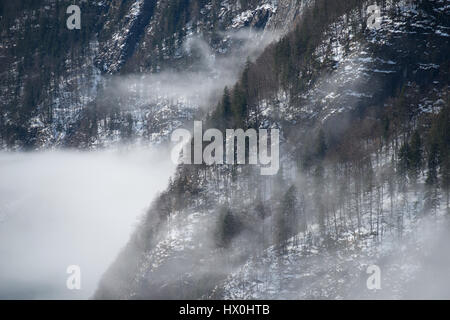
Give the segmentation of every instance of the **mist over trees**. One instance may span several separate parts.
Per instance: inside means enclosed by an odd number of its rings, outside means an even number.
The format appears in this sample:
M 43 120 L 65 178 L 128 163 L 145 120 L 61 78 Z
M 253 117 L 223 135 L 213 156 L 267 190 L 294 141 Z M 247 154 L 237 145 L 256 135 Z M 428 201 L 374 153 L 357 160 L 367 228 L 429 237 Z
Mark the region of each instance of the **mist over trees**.
M 380 49 L 379 45 L 365 40 L 371 32 L 360 23 L 364 18 L 365 1 L 316 1 L 303 14 L 291 32 L 269 47 L 254 61 L 248 60 L 237 83 L 231 87 L 226 87 L 218 104 L 206 117 L 206 127 L 255 129 L 274 126 L 282 129 L 282 164 L 277 176 L 263 178 L 249 166 L 180 166 L 168 190 L 157 200 L 165 202 L 164 211 L 153 206 L 144 225 L 150 225 L 156 211 L 163 220 L 169 221 L 174 216 L 203 212 L 212 219 L 211 255 L 219 252 L 228 267 L 239 266 L 243 256 L 265 262 L 269 250 L 275 250 L 281 262 L 287 253 L 298 248 L 305 259 L 317 250 L 339 252 L 367 240 L 375 247 L 393 238 L 399 241 L 407 236 L 412 224 L 426 217 L 436 216 L 438 212 L 449 212 L 449 194 L 450 106 L 446 83 L 448 79 L 448 62 L 442 53 L 448 51 L 448 41 L 432 39 L 436 45 L 427 47 L 429 51 L 415 61 L 410 54 L 398 58 L 397 47 L 414 52 L 417 38 L 388 38 L 393 43 Z M 396 68 L 395 72 L 379 72 L 374 78 L 373 95 L 354 104 L 349 111 L 322 118 L 320 113 L 305 117 L 301 111 L 307 101 L 304 94 L 341 68 L 335 57 L 337 37 L 342 45 L 342 56 L 351 55 L 355 42 L 359 42 L 379 60 Z M 223 297 L 220 283 L 228 274 L 225 267 L 209 266 L 218 270 L 216 285 L 204 285 L 202 294 L 183 285 L 181 279 L 173 282 L 185 289 L 183 297 Z M 426 58 L 443 67 L 436 70 L 413 72 L 418 60 Z M 261 266 L 251 276 L 258 285 L 273 276 L 273 271 Z M 164 291 L 153 287 L 143 292 L 135 287 L 131 289 L 137 297 L 164 296 Z M 440 102 L 435 112 L 423 112 L 423 103 L 427 97 Z M 281 92 L 289 96 L 289 119 L 281 108 Z M 383 4 L 383 8 L 395 17 L 401 16 L 399 7 Z M 96 297 L 108 297 L 108 286 L 104 281 Z M 434 8 L 418 1 L 415 8 L 429 12 Z M 444 23 L 445 16 L 437 13 L 437 23 Z M 342 23 L 350 36 L 341 36 Z M 136 259 L 140 261 L 146 254 L 144 248 Z M 268 104 L 275 110 L 267 116 Z M 150 234 L 143 228 L 136 234 Z M 319 109 L 320 101 L 312 106 Z M 280 266 L 280 278 L 284 269 Z M 185 278 L 181 270 L 179 276 Z
M 0 84 L 16 91 L 8 93 L 0 111 L 0 142 L 5 146 L 32 149 L 42 144 L 39 128 L 64 132 L 64 146 L 87 148 L 97 145 L 101 132 L 111 139 L 131 144 L 137 127 L 144 142 L 156 132 L 167 131 L 196 116 L 204 120 L 203 128 L 279 129 L 281 133 L 280 171 L 274 176 L 262 177 L 256 167 L 241 165 L 179 165 L 167 188 L 155 198 L 127 245 L 102 279 L 95 298 L 180 298 L 224 298 L 237 273 L 253 263 L 258 266 L 233 289 L 244 297 L 248 283 L 256 293 L 281 292 L 287 287 L 294 292 L 308 282 L 287 272 L 291 260 L 323 262 L 340 255 L 349 256 L 375 252 L 387 243 L 401 244 L 403 240 L 411 241 L 423 220 L 438 222 L 450 213 L 450 101 L 448 86 L 449 72 L 448 9 L 439 1 L 380 1 L 385 18 L 379 32 L 367 28 L 367 0 L 337 0 L 295 1 L 292 6 L 304 6 L 287 33 L 266 47 L 260 55 L 229 60 L 245 62 L 236 81 L 220 87 L 219 98 L 205 108 L 194 111 L 182 103 L 181 115 L 165 107 L 175 100 L 173 96 L 140 114 L 122 107 L 137 96 L 125 97 L 118 82 L 127 82 L 137 92 L 146 89 L 125 77 L 131 74 L 147 72 L 162 75 L 164 68 L 172 68 L 174 73 L 150 83 L 175 81 L 180 71 L 215 73 L 215 69 L 207 70 L 202 59 L 213 54 L 201 46 L 214 47 L 213 64 L 218 63 L 220 55 L 228 49 L 224 43 L 232 38 L 228 32 L 231 26 L 238 23 L 260 3 L 255 0 L 239 1 L 229 15 L 217 0 L 163 1 L 144 1 L 139 15 L 130 14 L 137 2 L 116 0 L 87 11 L 81 32 L 71 32 L 58 28 L 51 14 L 28 0 L 0 4 L 2 38 L 21 38 L 1 59 L 3 66 L 13 62 L 16 55 L 25 57 L 17 65 L 17 73 Z M 63 76 L 68 76 L 68 105 L 83 109 L 76 121 L 54 123 L 56 104 L 50 104 Z M 83 79 L 72 75 L 92 63 L 105 80 L 101 83 L 92 75 L 93 98 L 83 100 L 78 90 Z M 25 9 L 38 11 L 17 37 L 9 17 L 17 16 Z M 184 46 L 189 32 L 201 34 L 206 40 L 187 53 Z M 273 11 L 261 9 L 262 18 L 252 21 L 252 28 L 264 27 Z M 52 7 L 63 20 L 66 2 L 56 2 Z M 193 87 L 204 85 L 207 81 L 193 77 Z M 168 128 L 159 123 L 164 115 L 170 119 Z M 78 55 L 91 57 L 92 61 L 77 60 Z M 276 288 L 268 285 L 270 279 L 276 277 Z M 175 83 L 169 83 L 168 88 L 175 90 Z M 127 30 L 122 38 L 119 29 Z

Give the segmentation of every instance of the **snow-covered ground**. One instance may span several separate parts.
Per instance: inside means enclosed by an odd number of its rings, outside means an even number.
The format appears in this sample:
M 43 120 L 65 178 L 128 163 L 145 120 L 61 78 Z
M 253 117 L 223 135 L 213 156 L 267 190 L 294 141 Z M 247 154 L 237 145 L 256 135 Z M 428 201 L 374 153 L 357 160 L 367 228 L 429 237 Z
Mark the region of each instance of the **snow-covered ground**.
M 144 149 L 135 148 L 110 151 L 82 152 L 0 153 L 0 298 L 62 299 L 85 299 L 92 295 L 102 274 L 112 262 L 121 248 L 125 245 L 139 218 L 145 211 L 157 192 L 165 188 L 169 177 L 173 173 L 174 167 L 166 150 Z M 69 291 L 66 287 L 67 274 L 65 269 L 70 265 L 79 265 L 81 269 L 81 291 Z

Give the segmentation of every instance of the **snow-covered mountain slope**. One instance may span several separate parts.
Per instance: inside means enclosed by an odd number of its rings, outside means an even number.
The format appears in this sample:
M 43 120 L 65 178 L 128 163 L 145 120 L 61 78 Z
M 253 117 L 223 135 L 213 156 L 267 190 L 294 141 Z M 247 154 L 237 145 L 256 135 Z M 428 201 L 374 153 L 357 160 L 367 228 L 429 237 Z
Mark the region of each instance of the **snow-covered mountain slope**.
M 1 69 L 0 91 L 2 96 L 0 119 L 0 144 L 3 149 L 29 148 L 36 149 L 58 146 L 91 147 L 106 146 L 118 141 L 141 140 L 159 140 L 185 120 L 189 120 L 227 85 L 235 81 L 247 57 L 253 58 L 272 40 L 293 22 L 309 1 L 284 0 L 246 1 L 234 0 L 220 1 L 173 1 L 169 0 L 111 1 L 98 1 L 80 4 L 82 20 L 81 30 L 67 30 L 66 25 L 68 1 L 45 0 L 35 4 L 21 3 L 2 5 L 0 13 L 3 17 L 0 49 Z M 181 88 L 175 88 L 170 94 L 153 89 L 156 82 L 168 81 L 164 76 L 148 82 L 144 79 L 128 84 L 127 88 L 122 88 L 120 100 L 112 93 L 116 87 L 110 85 L 111 76 L 119 83 L 124 75 L 135 75 L 134 81 L 143 75 L 152 75 L 168 72 L 179 78 L 179 85 L 188 86 L 195 80 L 202 79 L 198 87 L 215 82 L 192 101 Z M 145 93 L 134 90 L 136 85 L 144 86 Z
M 366 29 L 368 1 L 352 2 L 347 10 L 342 2 L 320 2 L 304 14 L 324 21 L 316 24 L 317 30 L 309 30 L 301 24 L 273 47 L 268 47 L 250 68 L 247 85 L 250 91 L 248 113 L 243 123 L 265 127 L 275 126 L 281 129 L 281 170 L 275 177 L 262 177 L 249 166 L 181 166 L 166 192 L 156 199 L 148 214 L 116 261 L 106 273 L 95 296 L 100 299 L 190 298 L 277 299 L 448 297 L 447 278 L 442 271 L 448 264 L 448 253 L 441 251 L 448 225 L 448 187 L 443 187 L 448 167 L 443 162 L 437 166 L 432 146 L 440 145 L 442 157 L 449 148 L 448 135 L 441 131 L 448 125 L 448 59 L 445 54 L 450 46 L 447 35 L 449 8 L 445 1 L 436 0 L 425 3 L 417 1 L 385 2 L 382 8 L 383 21 L 379 30 Z M 381 271 L 381 291 L 371 291 L 366 285 L 369 265 L 377 265 Z M 330 23 L 316 12 L 318 8 L 345 11 Z M 421 166 L 411 167 L 410 143 L 420 155 Z M 432 142 L 438 131 L 446 137 L 440 143 Z M 445 280 L 430 280 L 435 272 Z M 299 43 L 307 45 L 316 43 L 315 47 L 294 47 Z M 440 252 L 441 263 L 434 263 Z
M 441 299 L 450 297 L 448 288 L 449 280 L 444 271 L 449 268 L 449 254 L 440 251 L 448 240 L 448 207 L 442 206 L 433 217 L 424 215 L 423 201 L 424 193 L 416 190 L 405 193 L 398 193 L 393 201 L 396 205 L 394 211 L 391 207 L 391 201 L 389 192 L 379 194 L 382 207 L 377 209 L 377 217 L 371 217 L 371 204 L 365 199 L 360 209 L 363 221 L 359 230 L 350 231 L 351 228 L 336 234 L 331 241 L 332 245 L 327 244 L 327 238 L 317 225 L 310 225 L 307 230 L 296 235 L 289 239 L 283 248 L 275 245 L 255 254 L 251 253 L 245 263 L 234 271 L 209 294 L 204 298 L 237 299 Z M 377 266 L 380 271 L 381 288 L 373 291 L 366 285 L 371 274 L 369 266 Z M 331 219 L 329 228 L 342 223 L 337 217 Z M 385 164 L 375 169 L 375 176 L 380 177 L 384 169 Z M 371 219 L 377 220 L 377 232 L 372 225 Z M 401 227 L 398 221 L 401 214 Z M 335 233 L 330 230 L 327 234 Z
M 291 121 L 318 119 L 324 121 L 331 116 L 347 112 L 363 105 L 375 104 L 384 99 L 386 95 L 391 94 L 398 83 L 402 83 L 403 79 L 408 79 L 407 87 L 426 83 L 433 87 L 428 95 L 433 96 L 433 103 L 425 98 L 416 102 L 426 112 L 437 112 L 444 102 L 442 98 L 448 90 L 448 84 L 444 76 L 439 76 L 439 72 L 444 73 L 448 67 L 445 53 L 448 48 L 450 39 L 449 35 L 444 31 L 450 28 L 448 20 L 439 19 L 443 15 L 448 16 L 449 8 L 445 1 L 431 3 L 432 9 L 428 11 L 418 10 L 414 2 L 387 3 L 383 10 L 380 30 L 365 29 L 364 36 L 356 36 L 358 31 L 366 28 L 360 16 L 360 7 L 342 16 L 328 27 L 324 33 L 322 42 L 313 53 L 315 60 L 321 63 L 328 62 L 331 68 L 312 82 L 309 89 L 293 96 L 287 90 L 281 90 L 273 101 L 262 100 L 261 107 L 265 116 L 274 119 L 280 118 Z M 308 77 L 308 74 L 300 74 L 299 77 Z

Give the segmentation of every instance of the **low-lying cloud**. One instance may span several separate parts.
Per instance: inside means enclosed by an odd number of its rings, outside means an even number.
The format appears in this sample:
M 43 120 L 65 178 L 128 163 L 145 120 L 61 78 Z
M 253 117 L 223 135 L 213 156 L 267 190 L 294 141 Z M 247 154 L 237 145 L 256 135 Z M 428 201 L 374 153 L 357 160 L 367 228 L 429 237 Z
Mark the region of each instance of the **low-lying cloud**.
M 201 36 L 191 36 L 186 39 L 182 48 L 184 55 L 192 56 L 194 60 L 193 65 L 182 71 L 176 70 L 166 70 L 160 73 L 119 76 L 113 77 L 107 89 L 107 95 L 124 100 L 128 99 L 135 102 L 137 98 L 140 103 L 153 103 L 161 101 L 162 99 L 174 102 L 183 102 L 186 106 L 207 108 L 215 106 L 225 86 L 232 86 L 237 80 L 247 60 L 253 60 L 272 42 L 279 38 L 279 34 L 271 32 L 257 32 L 250 29 L 241 30 L 222 34 L 223 38 L 232 43 L 226 52 L 219 54 L 217 50 L 213 50 L 205 39 Z M 127 102 L 133 106 L 134 102 Z
M 168 180 L 174 169 L 167 150 L 145 149 L 127 149 L 120 151 L 107 151 L 85 152 L 58 151 L 38 153 L 0 153 L 0 299 L 85 299 L 92 295 L 102 274 L 112 262 L 120 250 L 126 243 L 141 216 L 157 193 L 165 188 Z M 65 269 L 70 265 L 80 265 L 82 287 L 80 291 L 69 291 L 66 287 L 67 274 Z

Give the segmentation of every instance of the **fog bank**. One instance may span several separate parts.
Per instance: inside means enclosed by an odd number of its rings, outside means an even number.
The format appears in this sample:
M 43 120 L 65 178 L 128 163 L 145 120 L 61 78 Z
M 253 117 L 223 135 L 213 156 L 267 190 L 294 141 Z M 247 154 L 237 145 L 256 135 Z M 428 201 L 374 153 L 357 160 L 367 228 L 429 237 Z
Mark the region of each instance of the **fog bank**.
M 60 151 L 37 153 L 0 153 L 0 299 L 86 299 L 92 295 L 102 274 L 108 267 L 128 240 L 138 221 L 156 194 L 165 188 L 169 177 L 174 169 L 167 150 L 150 150 L 125 149 L 117 151 L 74 152 Z M 71 291 L 66 288 L 66 268 L 70 265 L 79 265 L 81 269 L 81 291 Z

